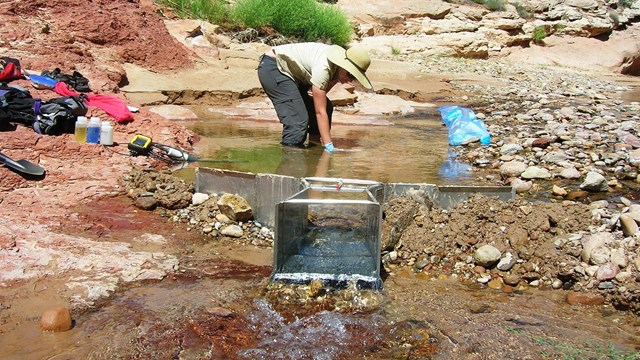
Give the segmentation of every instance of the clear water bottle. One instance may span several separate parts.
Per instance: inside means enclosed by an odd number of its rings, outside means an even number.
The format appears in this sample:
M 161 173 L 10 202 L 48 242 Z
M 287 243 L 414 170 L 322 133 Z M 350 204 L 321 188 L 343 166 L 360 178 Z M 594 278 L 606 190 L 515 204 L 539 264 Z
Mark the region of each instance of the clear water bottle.
M 113 145 L 113 128 L 110 122 L 106 121 L 102 121 L 101 123 L 100 140 L 100 144 L 107 146 Z
M 78 116 L 75 124 L 74 137 L 75 141 L 82 143 L 86 143 L 87 131 L 87 118 L 84 116 Z
M 87 127 L 87 133 L 86 142 L 89 143 L 94 144 L 98 144 L 100 139 L 101 123 L 100 119 L 97 117 L 91 117 Z

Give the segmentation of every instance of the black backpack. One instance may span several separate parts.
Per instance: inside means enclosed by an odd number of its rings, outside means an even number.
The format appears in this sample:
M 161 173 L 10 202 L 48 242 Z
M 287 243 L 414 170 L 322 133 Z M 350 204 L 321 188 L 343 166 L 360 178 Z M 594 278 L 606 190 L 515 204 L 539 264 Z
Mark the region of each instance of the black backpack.
M 38 99 L 34 101 L 33 110 L 35 117 L 33 124 L 34 130 L 40 134 L 57 135 L 64 133 L 73 133 L 75 128 L 75 124 L 77 117 L 86 115 L 88 110 L 85 104 L 85 95 L 78 96 L 69 96 L 53 99 L 43 102 Z
M 3 128 L 11 122 L 17 122 L 28 126 L 32 125 L 35 118 L 33 111 L 33 107 L 35 101 L 28 90 L 18 86 L 10 86 L 4 83 L 0 83 L 0 124 Z
M 41 72 L 41 75 L 51 77 L 57 81 L 66 83 L 74 89 L 79 92 L 92 92 L 88 84 L 89 80 L 80 73 L 78 71 L 74 71 L 72 75 L 62 73 L 59 68 L 56 68 L 52 71 L 48 71 L 46 70 Z

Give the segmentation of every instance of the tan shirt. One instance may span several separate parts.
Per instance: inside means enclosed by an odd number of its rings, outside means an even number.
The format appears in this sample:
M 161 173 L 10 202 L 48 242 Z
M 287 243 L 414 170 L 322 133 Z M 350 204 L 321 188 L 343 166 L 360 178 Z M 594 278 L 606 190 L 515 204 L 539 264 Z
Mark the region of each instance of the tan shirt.
M 327 60 L 327 51 L 330 46 L 325 44 L 317 43 L 297 43 L 277 46 L 273 48 L 276 55 L 276 59 L 277 65 L 280 71 L 291 78 L 299 84 L 309 85 L 313 85 L 323 90 L 328 91 L 334 83 L 332 79 L 336 73 L 337 67 Z

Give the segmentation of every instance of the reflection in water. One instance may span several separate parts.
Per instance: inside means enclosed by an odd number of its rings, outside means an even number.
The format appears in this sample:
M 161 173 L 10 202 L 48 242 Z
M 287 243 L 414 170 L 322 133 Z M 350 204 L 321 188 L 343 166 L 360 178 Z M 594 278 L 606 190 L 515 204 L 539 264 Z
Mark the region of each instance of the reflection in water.
M 382 182 L 429 183 L 440 185 L 463 185 L 465 181 L 469 184 L 475 179 L 467 173 L 471 167 L 458 161 L 450 151 L 447 139 L 447 130 L 435 112 L 423 118 L 393 119 L 394 125 L 386 126 L 335 124 L 332 129 L 332 137 L 339 150 L 332 154 L 324 154 L 321 144 L 311 143 L 304 149 L 284 147 L 280 145 L 281 127 L 279 123 L 271 123 L 216 118 L 212 116 L 190 126 L 203 139 L 195 146 L 200 158 L 222 159 L 230 162 L 204 163 L 196 165 L 254 173 L 272 173 L 297 177 L 317 176 L 378 181 Z
M 469 172 L 472 168 L 470 164 L 462 162 L 457 159 L 457 155 L 455 151 L 449 148 L 447 160 L 442 163 L 439 170 L 438 174 L 445 179 L 457 179 L 469 176 Z

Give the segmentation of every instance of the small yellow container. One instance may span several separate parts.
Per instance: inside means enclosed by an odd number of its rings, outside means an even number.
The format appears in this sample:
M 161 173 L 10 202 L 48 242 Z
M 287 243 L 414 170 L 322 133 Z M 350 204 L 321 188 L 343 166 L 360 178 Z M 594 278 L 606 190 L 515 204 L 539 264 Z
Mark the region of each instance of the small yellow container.
M 75 125 L 74 137 L 75 141 L 83 143 L 86 143 L 87 131 L 87 118 L 83 116 L 78 116 Z

